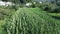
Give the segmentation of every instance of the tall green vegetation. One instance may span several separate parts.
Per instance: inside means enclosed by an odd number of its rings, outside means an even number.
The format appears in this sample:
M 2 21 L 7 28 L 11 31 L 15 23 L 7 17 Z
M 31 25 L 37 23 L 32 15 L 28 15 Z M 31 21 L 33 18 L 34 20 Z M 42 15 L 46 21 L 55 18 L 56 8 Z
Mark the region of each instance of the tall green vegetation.
M 18 0 L 1 0 L 3 1 L 7 1 L 5 2 L 10 1 L 8 2 L 18 3 L 20 1 Z
M 11 7 L 8 7 L 10 8 L 5 7 L 0 7 L 0 20 L 3 20 L 10 17 L 13 13 L 14 15 L 15 9 Z
M 42 9 L 36 8 L 19 8 L 21 9 L 17 10 L 17 12 L 13 15 L 11 19 L 7 21 L 7 22 L 6 28 L 7 34 L 60 34 L 60 21 L 58 20 L 56 20 L 49 16 L 46 12 L 41 10 Z
M 57 3 L 54 1 L 50 2 L 52 3 L 47 2 L 43 2 L 45 3 L 39 5 L 39 7 L 48 12 L 55 13 L 59 13 L 60 11 L 60 3 L 59 5 L 60 2 L 57 2 Z
M 25 3 L 32 2 L 33 4 L 34 0 L 19 0 L 21 4 L 22 3 Z
M 5 20 L 10 18 L 12 14 L 16 13 L 15 12 L 15 11 L 16 10 L 11 7 L 0 6 L 0 34 L 6 34 L 6 31 L 3 31 L 6 29 L 4 28 L 6 23 L 5 24 Z
M 16 3 L 22 3 L 33 2 L 35 0 L 1 0 L 4 1 L 8 1 Z

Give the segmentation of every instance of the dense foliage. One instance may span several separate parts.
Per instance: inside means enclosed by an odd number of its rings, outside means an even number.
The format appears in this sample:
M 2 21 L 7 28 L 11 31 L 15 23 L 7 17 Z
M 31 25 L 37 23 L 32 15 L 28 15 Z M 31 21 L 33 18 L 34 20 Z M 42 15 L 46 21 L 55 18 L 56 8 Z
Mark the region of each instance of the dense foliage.
M 36 8 L 21 8 L 18 10 L 17 11 L 12 17 L 9 21 L 7 21 L 6 29 L 7 33 L 8 34 L 60 34 L 59 31 L 60 33 L 60 21 L 58 20 L 56 20 L 49 16 L 46 12 L 41 10 L 42 9 Z
M 5 28 L 4 28 L 6 23 L 5 22 L 7 18 L 8 20 L 11 16 L 11 15 L 15 13 L 15 9 L 11 7 L 8 7 L 0 6 L 0 34 L 6 34 Z
M 34 2 L 34 0 L 3 0 L 1 1 L 6 1 L 7 3 L 7 1 L 15 3 L 23 3 L 21 4 L 29 2 Z
M 60 12 L 60 6 L 58 6 L 59 5 L 59 3 L 56 4 L 54 3 L 45 2 L 45 3 L 40 4 L 39 8 L 42 8 L 44 10 L 48 12 L 51 12 L 51 13 L 59 13 Z M 57 5 L 58 4 L 58 5 Z
M 15 5 L 11 5 L 11 6 L 0 6 L 0 34 L 60 34 L 60 13 L 59 12 L 60 12 L 60 0 L 55 0 L 56 1 L 48 2 L 46 1 L 46 2 L 42 2 L 40 3 L 39 1 L 38 2 L 35 2 L 35 0 L 2 0 L 2 1 L 11 2 L 14 3 Z M 26 5 L 27 3 L 32 3 L 32 5 L 27 8 L 27 6 Z M 39 7 L 39 8 L 36 8 L 36 7 Z M 20 8 L 19 10 L 18 8 Z M 35 3 L 34 2 L 35 2 Z M 25 7 L 25 8 L 24 8 Z M 49 13 L 48 13 L 49 12 Z
M 0 7 L 0 20 L 5 20 L 3 19 L 8 18 L 13 14 L 14 14 L 15 10 L 16 9 L 11 8 L 11 9 L 6 7 L 4 8 Z

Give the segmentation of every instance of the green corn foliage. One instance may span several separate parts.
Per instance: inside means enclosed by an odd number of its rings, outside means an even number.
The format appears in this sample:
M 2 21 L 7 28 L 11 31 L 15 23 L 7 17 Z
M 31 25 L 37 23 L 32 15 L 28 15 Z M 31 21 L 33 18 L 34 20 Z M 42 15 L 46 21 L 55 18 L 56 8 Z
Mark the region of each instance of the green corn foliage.
M 60 21 L 55 19 L 54 19 L 47 14 L 46 12 L 41 10 L 42 9 L 36 8 L 20 8 L 20 9 L 16 11 L 16 12 L 9 21 L 6 22 L 8 22 L 7 26 L 6 30 L 7 28 L 7 34 L 60 34 Z

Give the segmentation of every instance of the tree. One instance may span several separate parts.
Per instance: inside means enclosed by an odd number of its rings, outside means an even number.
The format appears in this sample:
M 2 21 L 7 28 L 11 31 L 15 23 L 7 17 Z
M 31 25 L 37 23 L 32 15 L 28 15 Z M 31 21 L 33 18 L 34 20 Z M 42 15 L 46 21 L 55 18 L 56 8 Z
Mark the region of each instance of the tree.
M 17 3 L 25 3 L 30 2 L 34 2 L 34 0 L 1 0 L 3 1 L 7 1 Z
M 1 1 L 6 1 L 7 2 L 9 0 L 3 0 Z
M 1 1 L 6 1 L 7 3 L 7 1 L 15 3 L 18 3 L 19 0 L 3 0 Z
M 34 0 L 19 0 L 21 4 L 22 3 L 34 2 Z

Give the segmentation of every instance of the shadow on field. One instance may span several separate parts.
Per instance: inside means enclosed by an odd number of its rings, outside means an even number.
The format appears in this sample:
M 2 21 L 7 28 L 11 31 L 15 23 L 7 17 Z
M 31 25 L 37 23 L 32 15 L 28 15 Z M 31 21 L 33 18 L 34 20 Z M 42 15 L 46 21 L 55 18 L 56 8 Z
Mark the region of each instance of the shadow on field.
M 52 16 L 52 18 L 59 19 L 60 21 L 60 17 L 56 16 Z

